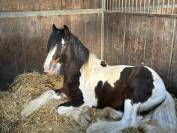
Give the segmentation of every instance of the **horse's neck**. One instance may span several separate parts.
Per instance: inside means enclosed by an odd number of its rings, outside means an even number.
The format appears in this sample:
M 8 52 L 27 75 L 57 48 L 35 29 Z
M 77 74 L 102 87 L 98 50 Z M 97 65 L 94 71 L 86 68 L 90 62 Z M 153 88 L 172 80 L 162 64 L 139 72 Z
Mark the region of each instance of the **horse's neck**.
M 92 73 L 92 71 L 93 73 L 95 69 L 101 67 L 100 65 L 101 61 L 101 60 L 96 57 L 97 56 L 92 53 L 90 53 L 89 56 L 88 61 L 84 64 L 82 65 L 81 69 L 81 73 L 83 73 L 87 74 L 87 75 Z

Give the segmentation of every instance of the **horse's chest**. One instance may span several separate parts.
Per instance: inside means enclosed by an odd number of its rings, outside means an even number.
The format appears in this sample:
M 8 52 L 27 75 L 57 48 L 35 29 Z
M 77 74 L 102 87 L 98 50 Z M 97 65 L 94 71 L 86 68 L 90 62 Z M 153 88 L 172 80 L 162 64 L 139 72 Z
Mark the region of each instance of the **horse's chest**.
M 92 107 L 93 106 L 97 106 L 97 100 L 95 92 L 95 87 L 97 84 L 97 80 L 91 79 L 89 79 L 82 75 L 80 78 L 80 85 L 79 87 L 83 95 L 84 101 L 84 103 L 88 106 Z
M 105 70 L 107 69 L 97 69 L 89 73 L 87 72 L 82 71 L 81 73 L 80 80 L 80 85 L 79 87 L 83 95 L 84 101 L 84 103 L 88 106 L 92 107 L 93 106 L 97 107 L 98 103 L 98 102 L 100 98 L 98 99 L 96 92 L 96 88 L 101 80 L 102 83 L 108 82 L 113 88 L 114 84 L 119 77 L 119 75 L 116 70 L 117 69 L 110 71 Z M 110 88 L 105 88 L 108 89 Z

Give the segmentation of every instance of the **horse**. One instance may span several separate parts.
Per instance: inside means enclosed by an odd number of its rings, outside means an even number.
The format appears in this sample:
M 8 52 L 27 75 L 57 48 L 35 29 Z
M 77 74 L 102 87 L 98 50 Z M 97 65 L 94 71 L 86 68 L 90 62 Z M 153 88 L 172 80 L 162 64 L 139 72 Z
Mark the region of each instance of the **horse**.
M 175 105 L 172 97 L 167 91 L 163 81 L 157 73 L 150 67 L 142 65 L 135 66 L 125 65 L 118 65 L 112 66 L 108 64 L 103 60 L 101 60 L 94 54 L 74 35 L 70 32 L 69 28 L 65 24 L 62 28 L 58 28 L 53 24 L 47 47 L 48 54 L 44 64 L 44 72 L 50 75 L 62 73 L 64 76 L 63 88 L 54 91 L 46 92 L 45 96 L 41 96 L 37 101 L 45 101 L 44 98 L 54 98 L 61 99 L 64 95 L 69 99 L 68 101 L 59 105 L 57 110 L 58 114 L 63 115 L 73 116 L 75 109 L 82 109 L 86 106 L 92 108 L 106 109 L 107 107 L 111 108 L 111 112 L 122 118 L 118 121 L 102 121 L 100 120 L 90 125 L 86 131 L 87 133 L 96 132 L 101 132 L 112 133 L 120 131 L 128 127 L 137 127 L 147 120 L 157 121 L 160 128 L 167 129 L 176 129 L 177 122 L 176 121 Z

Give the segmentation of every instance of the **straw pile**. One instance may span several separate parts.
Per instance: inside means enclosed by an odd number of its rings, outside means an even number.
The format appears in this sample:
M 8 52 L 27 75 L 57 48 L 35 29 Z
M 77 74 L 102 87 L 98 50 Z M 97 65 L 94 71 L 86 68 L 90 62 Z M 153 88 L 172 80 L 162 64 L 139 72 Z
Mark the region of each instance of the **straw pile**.
M 20 113 L 25 105 L 32 99 L 34 99 L 47 90 L 53 88 L 61 88 L 63 84 L 63 78 L 61 77 L 42 75 L 36 72 L 31 73 L 23 74 L 17 77 L 15 81 L 12 85 L 11 88 L 11 92 L 1 92 L 0 95 L 0 132 L 23 132 L 27 133 L 36 132 L 59 132 L 57 131 L 64 132 L 81 132 L 81 129 L 75 122 L 68 118 L 57 115 L 56 111 L 56 107 L 60 104 L 61 101 L 54 100 L 49 102 L 49 103 L 41 108 L 30 116 L 25 119 L 21 119 Z
M 81 126 L 73 120 L 70 118 L 64 116 L 58 115 L 56 111 L 56 107 L 62 102 L 66 101 L 66 98 L 62 101 L 58 100 L 53 100 L 48 103 L 40 108 L 39 110 L 34 112 L 33 114 L 28 117 L 24 119 L 22 119 L 20 113 L 23 109 L 25 105 L 29 103 L 29 101 L 37 97 L 44 92 L 49 89 L 54 89 L 61 88 L 63 84 L 63 77 L 49 76 L 40 74 L 36 72 L 31 72 L 33 73 L 28 73 L 20 75 L 19 75 L 11 86 L 11 88 L 9 92 L 0 92 L 0 132 L 3 133 L 8 132 L 27 133 L 36 132 L 34 133 L 44 132 L 48 133 L 50 132 L 69 133 L 67 132 L 77 133 L 81 133 L 85 132 L 85 130 L 86 126 Z M 88 114 L 91 119 L 87 123 L 92 123 L 96 121 L 98 118 L 102 118 L 101 114 L 101 110 L 91 109 L 90 109 L 83 113 L 83 116 L 87 117 Z M 135 129 L 131 128 L 124 131 L 126 133 L 139 133 L 138 129 Z

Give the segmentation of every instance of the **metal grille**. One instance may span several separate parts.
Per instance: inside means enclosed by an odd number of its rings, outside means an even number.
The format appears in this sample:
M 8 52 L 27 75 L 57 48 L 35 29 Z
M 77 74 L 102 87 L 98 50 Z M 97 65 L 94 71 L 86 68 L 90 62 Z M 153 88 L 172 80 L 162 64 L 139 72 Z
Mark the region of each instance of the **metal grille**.
M 157 14 L 171 14 L 169 15 L 177 14 L 177 0 L 105 0 L 105 11 L 125 12 L 130 13 L 140 13 Z

